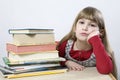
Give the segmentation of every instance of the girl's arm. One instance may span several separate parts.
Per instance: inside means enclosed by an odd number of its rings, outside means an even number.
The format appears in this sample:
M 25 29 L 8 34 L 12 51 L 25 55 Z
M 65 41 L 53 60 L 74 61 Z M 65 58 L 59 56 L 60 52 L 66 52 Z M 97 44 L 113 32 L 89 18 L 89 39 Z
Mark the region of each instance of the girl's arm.
M 96 57 L 96 66 L 99 72 L 103 74 L 106 74 L 112 72 L 113 68 L 113 64 L 111 59 L 109 55 L 108 57 L 108 54 L 105 49 L 100 37 L 97 35 L 92 37 L 87 41 L 92 45 L 93 49 L 93 51 Z
M 67 41 L 63 42 L 58 48 L 60 58 L 61 57 L 65 58 L 65 49 Z M 65 62 L 68 60 L 64 61 L 62 61 L 60 62 L 61 66 L 65 66 Z

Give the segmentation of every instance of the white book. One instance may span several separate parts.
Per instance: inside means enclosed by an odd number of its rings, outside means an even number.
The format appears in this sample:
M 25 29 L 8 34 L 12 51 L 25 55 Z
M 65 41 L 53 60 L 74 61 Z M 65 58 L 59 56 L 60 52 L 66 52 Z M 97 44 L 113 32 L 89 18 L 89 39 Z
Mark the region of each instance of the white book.
M 50 51 L 46 52 L 48 51 L 44 52 L 41 52 L 28 54 L 17 54 L 10 52 L 8 54 L 8 58 L 10 61 L 11 62 L 20 61 L 18 62 L 22 61 L 20 62 L 25 61 L 30 61 L 41 60 L 55 58 L 59 58 L 58 51 L 56 50 L 54 51 Z

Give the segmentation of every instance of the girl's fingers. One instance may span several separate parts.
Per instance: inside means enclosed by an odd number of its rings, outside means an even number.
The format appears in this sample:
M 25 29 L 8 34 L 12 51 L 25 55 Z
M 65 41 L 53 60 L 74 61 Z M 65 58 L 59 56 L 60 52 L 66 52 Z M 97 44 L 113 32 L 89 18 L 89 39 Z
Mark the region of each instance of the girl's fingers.
M 81 71 L 85 69 L 85 67 L 83 66 L 73 66 L 69 68 L 70 72 L 72 70 L 77 71 Z

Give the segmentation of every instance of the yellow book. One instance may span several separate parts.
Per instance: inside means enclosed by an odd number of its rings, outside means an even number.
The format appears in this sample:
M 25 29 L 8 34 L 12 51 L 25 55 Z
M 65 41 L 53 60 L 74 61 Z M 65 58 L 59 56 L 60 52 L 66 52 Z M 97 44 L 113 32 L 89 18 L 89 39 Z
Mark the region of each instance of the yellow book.
M 19 78 L 23 77 L 36 76 L 45 75 L 54 74 L 63 73 L 67 71 L 67 69 L 60 69 L 56 70 L 50 70 L 46 71 L 32 72 L 25 73 L 15 74 L 7 75 L 6 78 Z
M 11 37 L 13 37 L 13 42 L 11 43 L 15 43 L 14 44 L 19 46 L 23 45 L 21 46 L 26 45 L 34 45 L 47 44 L 54 44 L 55 42 L 55 40 L 54 33 L 49 33 L 51 34 L 47 33 L 49 34 L 46 33 L 44 34 L 15 34 Z

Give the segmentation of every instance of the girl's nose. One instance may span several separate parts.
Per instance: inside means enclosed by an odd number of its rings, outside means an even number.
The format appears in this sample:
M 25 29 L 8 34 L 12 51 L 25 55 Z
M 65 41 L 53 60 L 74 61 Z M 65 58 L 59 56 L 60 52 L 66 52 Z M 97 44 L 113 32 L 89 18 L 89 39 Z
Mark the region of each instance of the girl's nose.
M 88 30 L 88 26 L 86 25 L 84 25 L 82 29 L 86 31 Z

